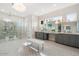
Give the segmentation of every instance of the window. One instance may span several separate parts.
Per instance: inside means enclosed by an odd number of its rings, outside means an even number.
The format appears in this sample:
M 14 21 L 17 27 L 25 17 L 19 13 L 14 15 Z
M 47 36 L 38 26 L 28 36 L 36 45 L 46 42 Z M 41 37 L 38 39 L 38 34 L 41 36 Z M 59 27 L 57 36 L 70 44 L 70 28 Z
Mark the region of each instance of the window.
M 53 21 L 61 20 L 60 21 L 62 20 L 62 16 L 54 16 L 53 19 Z
M 77 21 L 77 14 L 75 13 L 70 13 L 72 14 L 68 14 L 66 17 L 67 22 L 70 22 Z

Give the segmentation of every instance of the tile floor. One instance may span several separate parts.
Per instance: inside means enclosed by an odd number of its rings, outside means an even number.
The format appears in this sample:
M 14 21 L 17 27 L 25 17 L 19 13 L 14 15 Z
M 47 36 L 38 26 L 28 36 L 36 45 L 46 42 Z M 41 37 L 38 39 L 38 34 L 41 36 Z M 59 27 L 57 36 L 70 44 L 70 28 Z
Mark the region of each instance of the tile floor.
M 23 43 L 27 40 L 25 39 L 18 39 L 18 40 L 4 41 L 5 42 L 1 41 L 0 44 L 0 56 L 28 56 L 28 54 L 27 52 L 29 48 L 26 49 L 23 45 Z M 47 56 L 79 56 L 79 49 L 77 48 L 75 48 L 67 46 L 53 42 L 54 41 L 49 41 L 45 40 L 44 49 L 43 53 Z M 31 53 L 35 53 L 36 52 L 31 52 Z M 31 48 L 30 51 L 32 51 Z M 30 52 L 29 54 L 30 56 Z M 35 55 L 34 54 L 34 56 L 35 56 Z

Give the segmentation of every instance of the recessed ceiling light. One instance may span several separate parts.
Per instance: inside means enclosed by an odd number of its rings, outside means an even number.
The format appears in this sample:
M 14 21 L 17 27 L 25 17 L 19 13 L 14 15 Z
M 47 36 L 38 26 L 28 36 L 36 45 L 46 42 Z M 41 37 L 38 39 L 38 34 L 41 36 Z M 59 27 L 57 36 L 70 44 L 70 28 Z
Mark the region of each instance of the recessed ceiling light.
M 3 12 L 5 12 L 5 10 L 3 9 L 0 10 Z
M 58 4 L 53 4 L 54 7 L 58 6 L 56 5 Z

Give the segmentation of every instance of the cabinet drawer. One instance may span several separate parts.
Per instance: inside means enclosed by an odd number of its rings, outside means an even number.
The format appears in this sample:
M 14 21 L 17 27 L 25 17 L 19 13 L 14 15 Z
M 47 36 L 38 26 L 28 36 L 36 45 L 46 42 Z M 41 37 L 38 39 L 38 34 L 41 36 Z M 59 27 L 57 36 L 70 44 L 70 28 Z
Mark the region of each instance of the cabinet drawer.
M 76 34 L 75 41 L 76 47 L 78 47 L 79 49 L 79 36 L 77 35 Z
M 39 39 L 43 39 L 43 33 L 41 32 L 35 32 L 35 38 Z

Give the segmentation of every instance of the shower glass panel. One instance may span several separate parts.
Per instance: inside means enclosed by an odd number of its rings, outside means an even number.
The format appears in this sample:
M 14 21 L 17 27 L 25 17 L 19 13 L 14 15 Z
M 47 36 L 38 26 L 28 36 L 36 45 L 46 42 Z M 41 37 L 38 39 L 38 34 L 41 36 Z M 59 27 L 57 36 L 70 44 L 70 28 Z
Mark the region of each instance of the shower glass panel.
M 26 22 L 22 19 L 20 20 L 13 22 L 15 21 L 8 21 L 0 20 L 0 41 L 4 41 L 2 40 L 6 41 L 18 39 L 22 39 L 26 37 L 27 36 L 26 33 L 27 35 L 26 31 L 27 33 Z
M 1 20 L 0 21 L 0 40 L 4 39 L 5 40 L 9 40 L 14 38 L 15 36 L 16 38 L 16 32 L 17 34 L 16 28 L 16 24 L 13 22 L 8 22 Z

